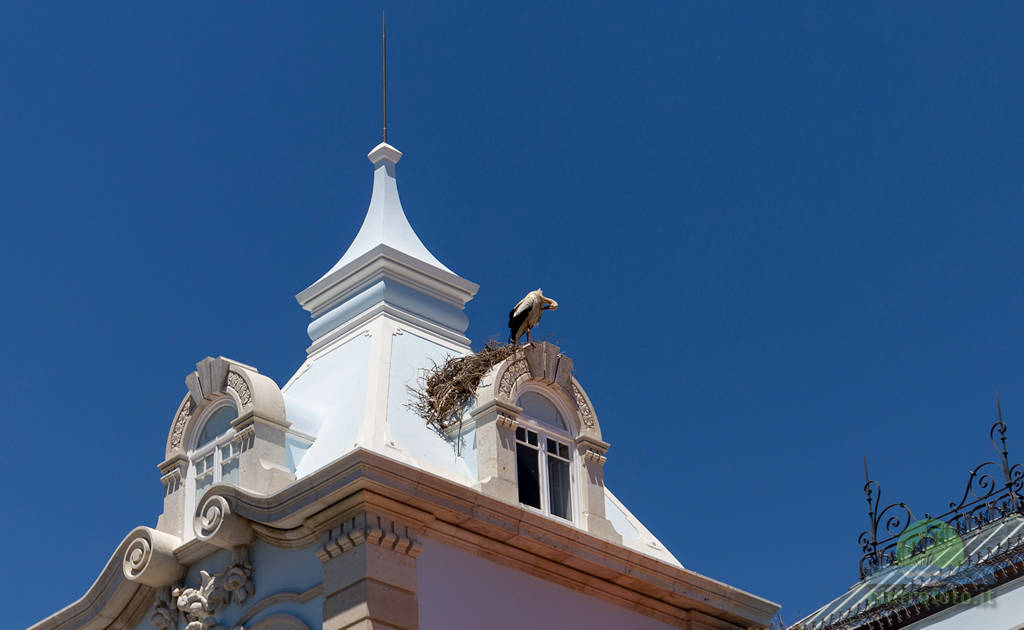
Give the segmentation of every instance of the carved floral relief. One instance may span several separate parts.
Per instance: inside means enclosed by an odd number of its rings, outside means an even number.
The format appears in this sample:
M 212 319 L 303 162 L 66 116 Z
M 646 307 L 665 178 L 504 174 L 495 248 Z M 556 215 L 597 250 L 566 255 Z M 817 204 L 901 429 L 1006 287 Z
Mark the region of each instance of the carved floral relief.
M 179 586 L 171 591 L 176 609 L 180 612 L 186 623 L 183 630 L 225 630 L 219 623 L 216 614 L 220 608 L 230 603 L 241 605 L 254 594 L 255 589 L 252 580 L 253 569 L 248 557 L 248 546 L 238 546 L 233 551 L 231 561 L 223 571 L 212 575 L 206 571 L 200 571 L 201 582 L 198 586 L 190 587 Z M 170 613 L 162 610 L 159 601 L 151 618 L 155 626 L 164 630 L 173 623 Z M 168 619 L 168 625 L 157 625 L 156 620 L 161 621 Z

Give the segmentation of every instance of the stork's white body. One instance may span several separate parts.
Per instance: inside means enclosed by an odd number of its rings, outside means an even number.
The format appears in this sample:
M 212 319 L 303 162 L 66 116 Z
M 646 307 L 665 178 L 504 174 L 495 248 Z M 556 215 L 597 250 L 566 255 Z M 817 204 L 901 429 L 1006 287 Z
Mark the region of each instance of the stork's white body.
M 526 334 L 529 342 L 529 331 L 539 323 L 543 310 L 555 310 L 559 307 L 556 301 L 544 296 L 540 288 L 529 293 L 518 302 L 509 315 L 510 341 L 516 343 L 522 335 Z

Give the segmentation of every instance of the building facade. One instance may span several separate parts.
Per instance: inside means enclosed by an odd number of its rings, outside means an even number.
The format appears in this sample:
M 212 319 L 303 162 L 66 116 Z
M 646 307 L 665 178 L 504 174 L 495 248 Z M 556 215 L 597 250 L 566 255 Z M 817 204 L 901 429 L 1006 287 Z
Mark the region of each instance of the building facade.
M 445 267 L 421 242 L 408 222 L 397 193 L 396 166 L 402 153 L 384 142 L 369 153 L 373 174 L 372 198 L 360 231 L 335 266 L 296 297 L 310 315 L 308 356 L 282 387 L 253 367 L 225 357 L 203 358 L 185 379 L 186 391 L 171 419 L 160 475 L 164 505 L 155 527 L 138 527 L 125 537 L 84 597 L 33 626 L 33 630 L 243 630 L 518 628 L 738 629 L 766 626 L 779 606 L 685 568 L 604 486 L 603 469 L 610 448 L 584 386 L 573 376 L 573 361 L 550 343 L 526 344 L 486 372 L 456 429 L 433 431 L 410 407 L 410 390 L 430 365 L 471 353 L 464 308 L 479 287 Z

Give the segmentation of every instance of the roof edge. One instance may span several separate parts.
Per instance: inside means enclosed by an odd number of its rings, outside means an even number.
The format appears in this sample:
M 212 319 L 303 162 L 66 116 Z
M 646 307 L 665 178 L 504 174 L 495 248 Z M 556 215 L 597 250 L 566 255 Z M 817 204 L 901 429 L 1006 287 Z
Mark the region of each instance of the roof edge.
M 699 574 L 603 540 L 570 526 L 487 496 L 469 488 L 360 447 L 318 471 L 269 496 L 253 495 L 231 485 L 216 485 L 207 492 L 207 501 L 216 496 L 229 503 L 232 514 L 249 521 L 258 540 L 283 548 L 307 548 L 319 542 L 320 533 L 339 523 L 348 509 L 372 502 L 400 509 L 425 526 L 425 536 L 473 552 L 499 564 L 535 573 L 550 581 L 596 596 L 652 617 L 686 625 L 696 622 L 722 628 L 765 626 L 780 608 L 778 604 Z M 74 630 L 99 619 L 112 621 L 130 615 L 146 611 L 156 589 L 127 580 L 121 565 L 125 553 L 141 528 L 137 528 L 123 540 L 86 594 L 76 602 L 32 626 L 29 630 Z M 174 556 L 184 565 L 193 563 L 217 549 L 210 544 L 191 541 L 174 548 Z M 572 563 L 551 561 L 569 552 Z

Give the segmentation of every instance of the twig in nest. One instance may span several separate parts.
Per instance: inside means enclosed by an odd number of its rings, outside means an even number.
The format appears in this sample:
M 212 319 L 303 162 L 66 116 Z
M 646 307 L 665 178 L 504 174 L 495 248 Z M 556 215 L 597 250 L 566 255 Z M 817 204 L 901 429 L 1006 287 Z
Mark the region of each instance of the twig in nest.
M 409 388 L 412 399 L 408 406 L 424 419 L 429 427 L 443 435 L 453 426 L 461 423 L 464 412 L 473 399 L 480 381 L 491 368 L 513 354 L 518 346 L 502 344 L 492 340 L 487 342 L 480 352 L 462 357 L 451 357 L 441 364 L 434 363 L 419 380 L 418 386 Z

